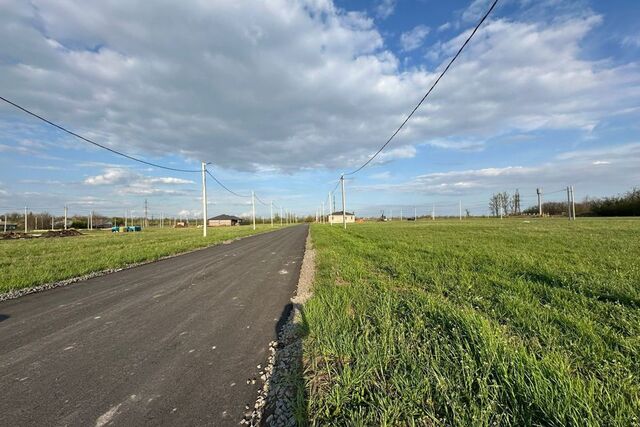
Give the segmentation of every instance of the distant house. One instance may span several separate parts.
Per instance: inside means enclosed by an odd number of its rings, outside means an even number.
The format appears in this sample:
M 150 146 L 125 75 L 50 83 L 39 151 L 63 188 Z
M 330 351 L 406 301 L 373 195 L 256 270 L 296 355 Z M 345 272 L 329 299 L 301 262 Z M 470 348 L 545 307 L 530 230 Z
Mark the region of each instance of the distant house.
M 13 231 L 17 229 L 17 224 L 15 223 L 8 223 L 10 222 L 5 223 L 4 221 L 0 220 L 0 232 L 6 231 Z
M 329 215 L 329 223 L 343 223 L 343 211 L 336 211 Z M 346 212 L 346 215 L 344 215 L 344 220 L 345 218 L 346 223 L 354 223 L 355 221 L 355 214 L 353 213 Z
M 214 227 L 221 226 L 236 226 L 242 224 L 242 219 L 238 217 L 230 215 L 223 214 L 208 219 L 208 226 Z

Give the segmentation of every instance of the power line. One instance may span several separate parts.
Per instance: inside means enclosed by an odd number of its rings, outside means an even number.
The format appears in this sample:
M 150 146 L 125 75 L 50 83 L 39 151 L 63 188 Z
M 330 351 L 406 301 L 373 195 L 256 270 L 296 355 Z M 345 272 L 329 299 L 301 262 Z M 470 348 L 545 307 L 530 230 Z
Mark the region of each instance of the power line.
M 134 161 L 158 168 L 179 172 L 195 173 L 201 170 L 192 170 L 169 167 L 143 160 L 129 155 L 108 147 L 76 133 L 41 116 L 1 96 L 0 99 L 1 100 L 26 113 L 60 130 L 75 137 L 98 147 Z
M 254 195 L 255 199 L 259 202 L 265 206 L 270 206 L 269 204 L 263 201 L 256 195 Z
M 245 198 L 252 197 L 249 195 L 244 195 L 237 193 L 226 186 L 219 180 L 207 169 L 206 171 L 209 176 L 219 185 L 224 189 L 230 193 L 238 197 Z
M 355 170 L 345 174 L 346 175 L 352 175 L 358 172 L 368 165 L 371 161 L 375 159 L 394 138 L 411 118 L 417 110 L 431 93 L 439 82 L 443 77 L 476 33 L 479 28 L 483 23 L 495 7 L 498 1 L 499 0 L 494 0 L 490 8 L 489 9 L 478 23 L 474 29 L 445 68 L 426 93 L 388 140 L 381 146 L 379 150 L 362 165 Z

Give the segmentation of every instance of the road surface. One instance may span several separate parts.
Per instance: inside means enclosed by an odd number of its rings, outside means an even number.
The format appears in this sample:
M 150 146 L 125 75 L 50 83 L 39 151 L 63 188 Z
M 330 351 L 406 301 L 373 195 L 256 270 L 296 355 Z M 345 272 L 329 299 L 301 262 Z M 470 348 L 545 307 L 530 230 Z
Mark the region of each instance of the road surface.
M 286 314 L 290 297 L 294 294 L 303 257 L 307 226 L 295 226 L 145 265 L 13 300 L 0 302 L 0 424 L 9 426 L 40 425 L 238 425 L 248 404 L 253 408 L 260 383 L 247 384 L 248 379 L 259 378 L 257 365 L 264 365 L 268 357 L 268 345 Z

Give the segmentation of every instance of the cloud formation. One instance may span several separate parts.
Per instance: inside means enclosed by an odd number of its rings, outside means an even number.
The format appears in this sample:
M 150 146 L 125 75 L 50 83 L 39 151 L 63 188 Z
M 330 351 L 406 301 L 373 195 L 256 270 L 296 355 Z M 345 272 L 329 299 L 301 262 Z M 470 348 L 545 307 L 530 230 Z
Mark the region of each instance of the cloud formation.
M 400 37 L 400 41 L 403 52 L 409 52 L 417 49 L 422 46 L 423 43 L 430 31 L 429 27 L 422 25 L 418 25 L 409 31 L 402 33 Z
M 3 94 L 90 137 L 133 154 L 182 157 L 196 161 L 205 159 L 230 170 L 294 172 L 311 168 L 350 168 L 368 157 L 386 140 L 436 77 L 440 69 L 401 69 L 397 55 L 388 49 L 372 18 L 360 12 L 345 12 L 328 0 L 273 0 L 268 2 L 220 1 L 212 3 L 195 1 L 167 2 L 152 8 L 142 3 L 99 2 L 90 4 L 72 0 L 60 2 L 5 0 L 0 21 L 0 38 L 13 42 L 0 44 L 0 88 Z M 497 19 L 489 21 L 423 107 L 391 146 L 399 157 L 411 156 L 410 148 L 422 144 L 456 148 L 456 140 L 480 149 L 486 139 L 506 133 L 542 129 L 579 129 L 588 132 L 604 119 L 635 106 L 640 95 L 640 71 L 637 64 L 616 64 L 584 58 L 579 42 L 602 21 L 598 15 L 589 14 L 537 23 Z M 461 46 L 467 31 L 432 47 L 437 63 L 443 63 Z M 16 121 L 13 112 L 3 109 L 0 120 Z M 393 11 L 394 1 L 385 1 L 379 4 Z M 408 49 L 416 45 L 407 39 Z

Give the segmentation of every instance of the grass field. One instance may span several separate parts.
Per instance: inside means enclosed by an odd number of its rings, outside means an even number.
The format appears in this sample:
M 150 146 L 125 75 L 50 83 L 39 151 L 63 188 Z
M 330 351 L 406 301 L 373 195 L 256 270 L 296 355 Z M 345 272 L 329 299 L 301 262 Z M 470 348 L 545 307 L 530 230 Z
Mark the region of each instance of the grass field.
M 559 425 L 640 425 L 640 220 L 580 219 L 571 224 L 566 220 L 504 220 L 371 223 L 351 226 L 346 232 L 337 226 L 313 225 L 312 236 L 318 253 L 315 295 L 305 306 L 304 333 L 305 393 L 299 393 L 297 411 L 313 424 L 356 425 Z
M 108 230 L 94 231 L 82 231 L 86 235 L 75 237 L 0 241 L 0 293 L 14 289 L 18 289 L 74 277 L 101 270 L 123 267 L 130 264 L 157 259 L 161 257 L 215 244 L 234 238 L 271 230 L 270 226 L 258 225 L 255 232 L 250 226 L 215 228 L 209 228 L 207 238 L 202 238 L 202 229 L 149 228 L 137 233 L 112 233 Z

